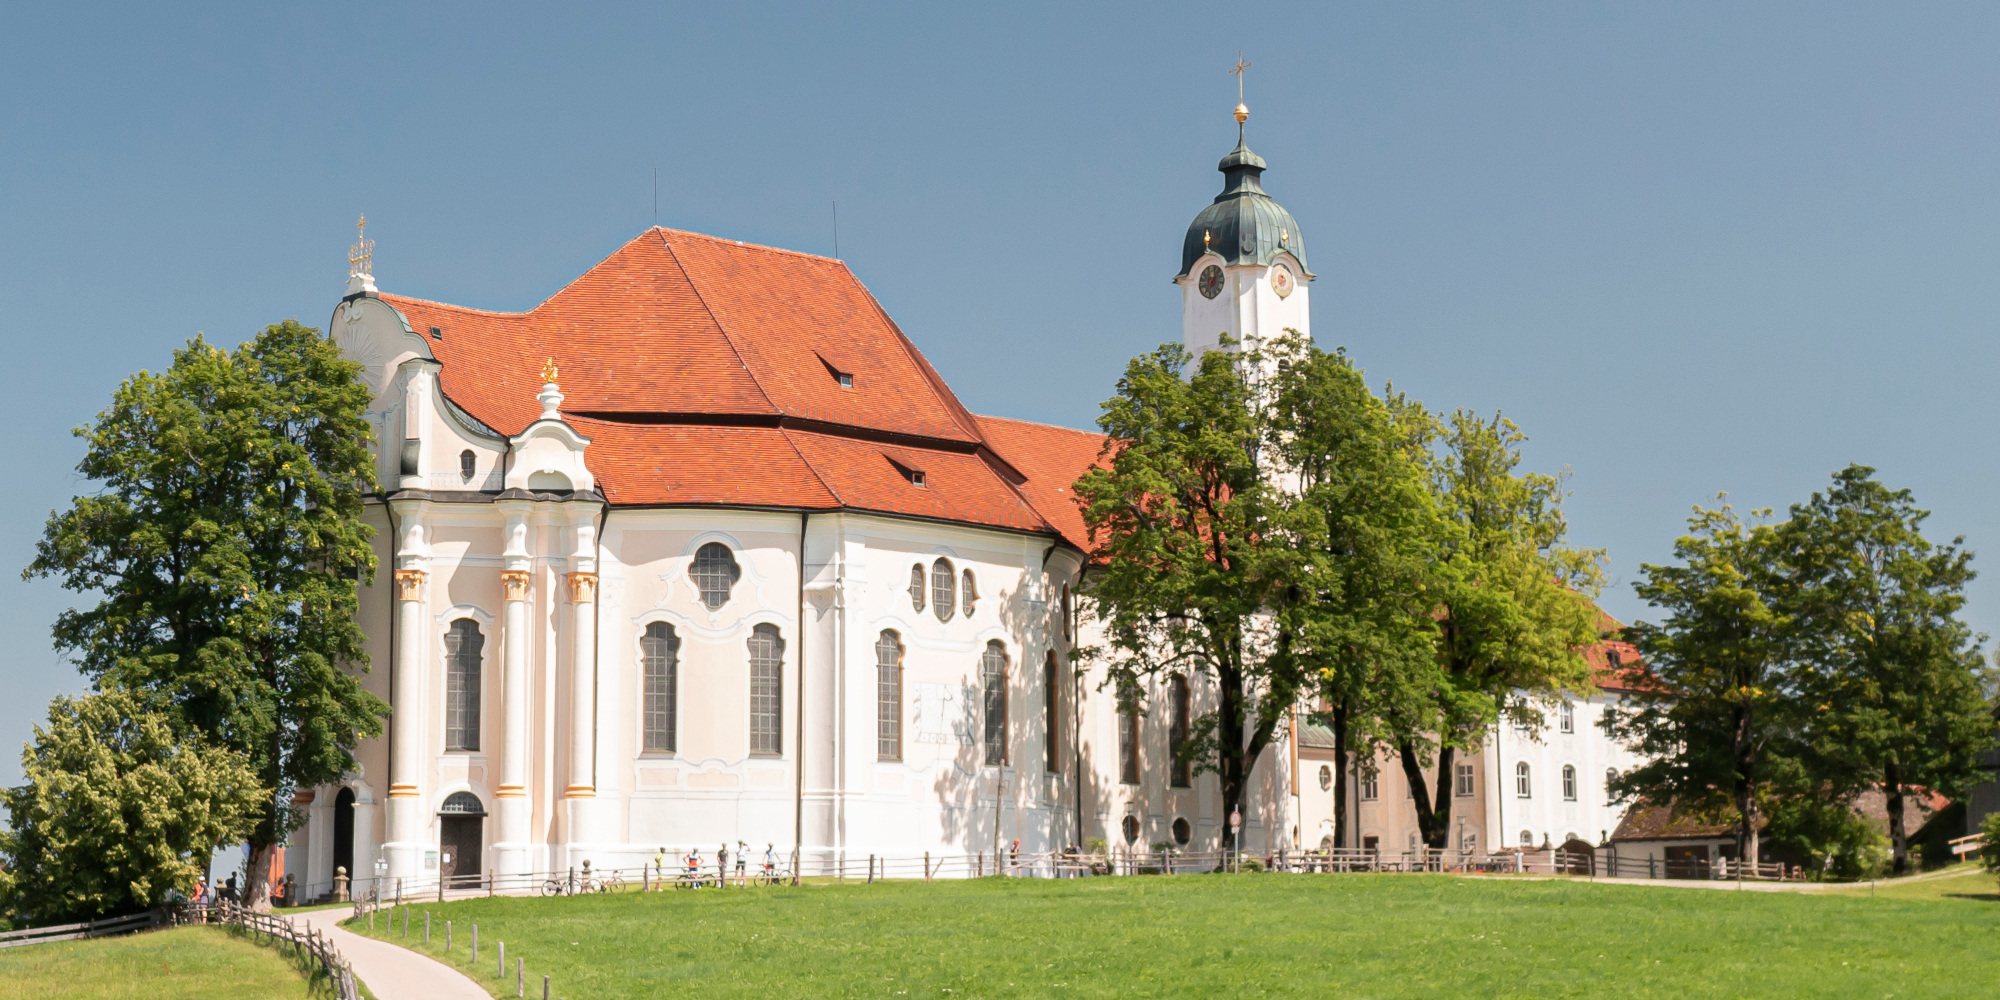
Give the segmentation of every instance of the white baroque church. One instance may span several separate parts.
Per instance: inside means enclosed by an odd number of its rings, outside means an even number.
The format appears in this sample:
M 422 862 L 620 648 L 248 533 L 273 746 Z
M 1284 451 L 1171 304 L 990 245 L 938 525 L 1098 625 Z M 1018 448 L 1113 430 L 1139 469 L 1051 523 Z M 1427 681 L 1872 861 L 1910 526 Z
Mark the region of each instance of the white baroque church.
M 1215 849 L 1226 823 L 1215 778 L 1173 769 L 1167 735 L 1207 701 L 1201 678 L 1169 679 L 1144 718 L 1122 716 L 1097 676 L 1074 676 L 1069 657 L 1096 627 L 1074 612 L 1090 546 L 1069 486 L 1100 457 L 1102 434 L 969 413 L 908 337 L 840 260 L 656 227 L 643 232 L 538 306 L 515 314 L 450 305 L 378 289 L 364 240 L 329 328 L 370 385 L 382 491 L 367 507 L 382 571 L 360 599 L 373 667 L 363 682 L 393 707 L 385 737 L 359 747 L 359 767 L 340 784 L 300 791 L 310 819 L 292 838 L 285 868 L 313 892 L 345 867 L 361 892 L 378 871 L 393 879 L 641 865 L 658 851 L 746 842 L 812 863 L 876 855 L 1058 850 L 1090 841 Z M 1189 348 L 1309 329 L 1309 269 L 1298 223 L 1258 186 L 1265 163 L 1241 143 L 1220 163 L 1225 189 L 1189 226 L 1178 273 Z M 1243 819 L 1246 850 L 1297 846 L 1296 751 L 1289 734 L 1259 762 Z

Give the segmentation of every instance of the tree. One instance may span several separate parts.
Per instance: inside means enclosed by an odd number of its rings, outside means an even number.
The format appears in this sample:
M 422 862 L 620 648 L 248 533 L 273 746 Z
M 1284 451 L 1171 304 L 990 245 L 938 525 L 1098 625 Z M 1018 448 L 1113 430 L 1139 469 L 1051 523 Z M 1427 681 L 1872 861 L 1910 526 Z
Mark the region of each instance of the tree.
M 1290 650 L 1309 673 L 1335 740 L 1334 842 L 1349 846 L 1349 754 L 1356 745 L 1371 745 L 1381 736 L 1379 722 L 1395 703 L 1423 697 L 1434 656 L 1435 627 L 1425 580 L 1442 525 L 1416 454 L 1424 447 L 1428 421 L 1411 427 L 1374 394 L 1343 351 L 1325 352 L 1292 331 L 1270 348 L 1275 363 L 1268 440 L 1286 476 L 1294 480 L 1299 517 L 1300 571 L 1273 599 L 1278 629 L 1291 638 Z
M 177 735 L 167 714 L 151 710 L 130 692 L 113 690 L 74 698 L 57 698 L 50 706 L 48 726 L 38 727 L 22 758 L 26 784 L 0 793 L 10 813 L 11 827 L 0 834 L 0 852 L 8 861 L 0 876 L 0 905 L 15 920 L 53 923 L 129 913 L 164 903 L 170 890 L 190 893 L 217 845 L 238 841 L 248 833 L 267 796 L 243 755 L 190 734 Z
M 387 705 L 361 688 L 357 673 L 368 665 L 355 616 L 357 583 L 373 576 L 372 532 L 360 519 L 363 496 L 375 489 L 365 411 L 371 393 L 354 378 L 360 368 L 318 331 L 286 320 L 229 353 L 196 339 L 177 352 L 168 372 L 130 376 L 91 426 L 77 430 L 89 449 L 77 469 L 102 488 L 52 516 L 25 577 L 57 576 L 68 589 L 102 595 L 95 607 L 65 611 L 54 624 L 54 639 L 98 685 L 130 688 L 172 707 L 180 723 L 245 755 L 265 788 L 266 799 L 250 836 L 250 878 L 245 897 L 264 905 L 269 855 L 297 823 L 290 802 L 293 790 L 332 781 L 355 766 L 351 750 L 360 739 L 380 735 Z
M 1073 487 L 1094 544 L 1093 584 L 1087 595 L 1105 626 L 1107 673 L 1126 711 L 1137 711 L 1141 679 L 1182 671 L 1214 678 L 1217 708 L 1196 720 L 1178 754 L 1218 773 L 1224 813 L 1240 808 L 1257 759 L 1271 742 L 1276 725 L 1291 711 L 1306 676 L 1304 664 L 1282 647 L 1267 611 L 1275 588 L 1298 566 L 1297 549 L 1260 455 L 1265 425 L 1247 372 L 1257 359 L 1212 351 L 1195 360 L 1176 344 L 1133 359 L 1098 422 L 1108 437 L 1105 465 L 1083 475 Z
M 1747 525 L 1726 504 L 1717 509 L 1696 508 L 1674 550 L 1682 566 L 1642 565 L 1637 594 L 1666 613 L 1661 623 L 1636 622 L 1627 631 L 1647 663 L 1648 682 L 1630 694 L 1632 708 L 1607 713 L 1607 730 L 1647 761 L 1617 777 L 1613 789 L 1621 799 L 1640 798 L 1698 814 L 1731 815 L 1738 827 L 1738 858 L 1758 862 L 1758 828 L 1763 807 L 1777 789 L 1800 787 L 1796 759 L 1780 751 L 1795 723 L 1786 648 L 1792 622 L 1783 609 L 1783 571 L 1775 528 L 1767 524 Z
M 1961 537 L 1939 546 L 1925 539 L 1920 529 L 1929 512 L 1916 509 L 1909 490 L 1891 490 L 1874 479 L 1871 467 L 1852 465 L 1834 475 L 1831 487 L 1794 508 L 1776 534 L 1789 569 L 1796 647 L 1796 695 L 1811 705 L 1801 753 L 1812 789 L 1843 801 L 1878 782 L 1886 796 L 1893 870 L 1900 875 L 1909 864 L 1904 789 L 1915 784 L 1955 798 L 1980 779 L 1975 755 L 1992 743 L 1992 725 L 1979 683 L 1984 661 L 1978 639 L 1957 616 L 1965 602 L 1964 588 L 1975 575 Z
M 1450 831 L 1455 754 L 1477 750 L 1503 715 L 1519 726 L 1535 728 L 1542 722 L 1537 703 L 1568 693 L 1588 692 L 1592 677 L 1582 651 L 1600 638 L 1599 614 L 1591 602 L 1601 579 L 1601 552 L 1567 547 L 1560 478 L 1517 471 L 1524 434 L 1502 415 L 1488 420 L 1460 409 L 1441 430 L 1442 452 L 1432 466 L 1431 484 L 1444 524 L 1435 544 L 1438 554 L 1427 584 L 1436 636 L 1428 697 L 1391 706 L 1385 727 L 1410 787 L 1421 837 L 1431 849 L 1445 849 Z M 1415 404 L 1405 404 L 1410 422 L 1427 419 Z M 1434 762 L 1435 779 L 1424 772 Z

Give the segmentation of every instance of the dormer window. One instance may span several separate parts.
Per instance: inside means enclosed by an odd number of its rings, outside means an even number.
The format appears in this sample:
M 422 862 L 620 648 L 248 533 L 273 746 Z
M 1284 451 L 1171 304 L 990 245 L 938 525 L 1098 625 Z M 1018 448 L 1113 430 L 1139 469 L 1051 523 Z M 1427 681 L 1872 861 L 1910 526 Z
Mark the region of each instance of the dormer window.
M 463 450 L 460 456 L 460 468 L 462 480 L 469 483 L 473 478 L 476 472 L 476 454 L 472 449 Z
M 850 389 L 854 388 L 854 378 L 852 373 L 837 366 L 823 355 L 815 353 L 824 367 L 842 389 Z
M 429 326 L 429 334 L 432 340 L 441 341 L 443 332 L 440 326 Z
M 928 484 L 925 472 L 898 461 L 885 455 L 886 459 L 905 480 L 917 488 L 927 488 Z

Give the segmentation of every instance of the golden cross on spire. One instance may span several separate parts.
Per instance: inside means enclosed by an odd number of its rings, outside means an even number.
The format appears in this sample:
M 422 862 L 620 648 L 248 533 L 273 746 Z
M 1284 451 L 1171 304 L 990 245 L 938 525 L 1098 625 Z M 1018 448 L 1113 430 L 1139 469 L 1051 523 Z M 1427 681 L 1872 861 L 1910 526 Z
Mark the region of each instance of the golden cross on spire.
M 1239 101 L 1234 114 L 1240 126 L 1244 124 L 1248 116 L 1247 106 L 1244 102 L 1243 80 L 1245 72 L 1252 64 L 1243 60 L 1241 50 L 1239 50 L 1239 57 L 1235 65 L 1228 72 L 1238 78 L 1239 96 Z
M 350 250 L 350 276 L 367 275 L 372 277 L 372 257 L 373 241 L 365 238 L 366 215 L 362 213 L 357 222 L 357 242 Z

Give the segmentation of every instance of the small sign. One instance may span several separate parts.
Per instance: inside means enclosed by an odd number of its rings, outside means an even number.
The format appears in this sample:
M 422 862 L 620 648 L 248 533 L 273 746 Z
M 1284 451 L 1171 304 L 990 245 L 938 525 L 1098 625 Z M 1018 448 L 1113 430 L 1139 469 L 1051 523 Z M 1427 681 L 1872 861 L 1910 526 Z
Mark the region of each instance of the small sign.
M 439 865 L 439 851 L 426 851 L 424 857 L 424 869 L 428 871 L 434 871 L 438 869 Z

